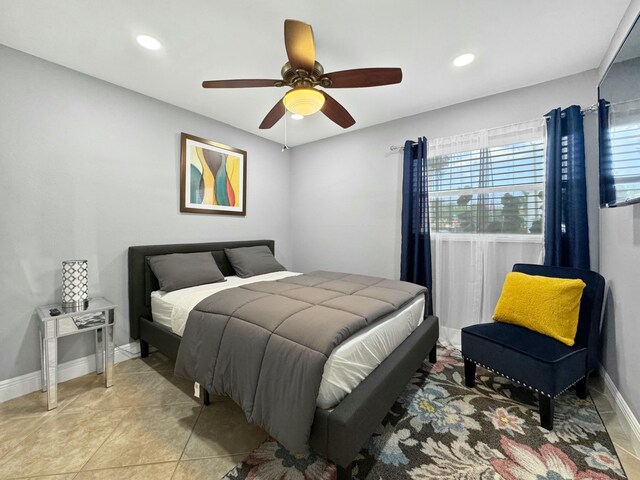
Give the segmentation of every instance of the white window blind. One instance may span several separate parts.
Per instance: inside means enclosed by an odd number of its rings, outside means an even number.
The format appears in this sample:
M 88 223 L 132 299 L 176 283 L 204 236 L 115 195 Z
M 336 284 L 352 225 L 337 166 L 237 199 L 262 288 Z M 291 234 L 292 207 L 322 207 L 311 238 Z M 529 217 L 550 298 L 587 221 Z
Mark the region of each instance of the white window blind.
M 637 99 L 611 104 L 608 109 L 609 115 L 608 136 L 610 152 L 611 170 L 608 174 L 612 178 L 615 189 L 615 202 L 621 202 L 640 197 L 640 100 Z
M 543 130 L 538 128 L 531 136 L 539 138 L 528 141 L 491 146 L 456 152 L 450 147 L 445 154 L 438 154 L 437 147 L 428 158 L 428 178 L 430 205 L 430 226 L 432 232 L 465 233 L 542 234 L 544 188 L 545 146 Z M 470 145 L 467 138 L 460 145 Z M 484 140 L 489 146 L 493 142 Z M 509 136 L 500 135 L 505 139 Z
M 612 166 L 612 172 L 616 193 L 616 197 L 622 200 L 640 197 L 640 124 L 628 124 L 610 128 L 609 132 Z

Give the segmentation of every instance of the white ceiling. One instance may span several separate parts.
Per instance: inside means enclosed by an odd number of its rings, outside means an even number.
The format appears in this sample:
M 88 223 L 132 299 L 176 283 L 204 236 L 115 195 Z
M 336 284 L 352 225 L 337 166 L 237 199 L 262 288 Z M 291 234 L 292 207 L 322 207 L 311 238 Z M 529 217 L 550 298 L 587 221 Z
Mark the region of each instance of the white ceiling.
M 243 78 L 277 78 L 286 58 L 283 41 L 283 20 L 289 17 L 313 24 L 317 57 L 327 72 L 362 67 L 402 67 L 405 79 L 398 85 L 364 89 L 335 89 L 330 93 L 348 109 L 357 122 L 350 131 L 429 110 L 597 68 L 630 0 L 446 0 L 350 0 L 307 1 L 303 0 L 253 1 L 171 0 L 0 0 L 0 43 L 87 74 L 207 116 L 280 143 L 284 141 L 284 124 L 282 120 L 270 130 L 258 130 L 259 123 L 286 90 L 275 88 L 207 90 L 200 87 L 203 80 Z M 319 113 L 301 121 L 287 120 L 288 144 L 294 146 L 345 132 Z M 159 39 L 164 47 L 155 53 L 138 47 L 134 38 L 143 32 Z M 452 67 L 453 58 L 466 51 L 476 54 L 476 61 L 466 68 Z

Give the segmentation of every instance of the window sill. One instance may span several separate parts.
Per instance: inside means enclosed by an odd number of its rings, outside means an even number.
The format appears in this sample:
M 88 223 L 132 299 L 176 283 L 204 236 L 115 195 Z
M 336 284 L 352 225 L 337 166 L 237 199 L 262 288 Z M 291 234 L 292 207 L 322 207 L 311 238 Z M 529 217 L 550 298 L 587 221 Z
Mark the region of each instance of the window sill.
M 455 242 L 457 241 L 464 242 L 476 241 L 502 243 L 543 243 L 543 234 L 490 234 L 455 233 L 447 233 L 439 232 L 437 233 L 431 233 L 432 240 L 441 240 Z

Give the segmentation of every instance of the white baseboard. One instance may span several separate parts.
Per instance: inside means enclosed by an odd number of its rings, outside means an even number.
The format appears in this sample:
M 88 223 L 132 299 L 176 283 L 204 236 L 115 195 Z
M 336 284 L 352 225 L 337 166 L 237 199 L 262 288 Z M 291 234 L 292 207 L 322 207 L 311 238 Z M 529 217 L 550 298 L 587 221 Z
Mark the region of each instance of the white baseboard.
M 28 394 L 35 391 L 41 390 L 42 386 L 41 377 L 41 370 L 5 380 L 0 381 L 0 402 L 2 402 Z M 60 364 L 58 367 L 58 372 L 59 382 L 63 382 L 71 379 L 91 373 L 96 371 L 95 355 L 91 355 Z M 114 362 L 117 363 L 140 356 L 140 347 L 138 341 L 124 345 L 115 347 L 114 358 Z
M 631 410 L 611 378 L 601 365 L 599 372 L 604 381 L 605 389 L 605 395 L 615 410 L 618 419 L 624 431 L 628 435 L 635 450 L 636 455 L 640 455 L 640 423 Z

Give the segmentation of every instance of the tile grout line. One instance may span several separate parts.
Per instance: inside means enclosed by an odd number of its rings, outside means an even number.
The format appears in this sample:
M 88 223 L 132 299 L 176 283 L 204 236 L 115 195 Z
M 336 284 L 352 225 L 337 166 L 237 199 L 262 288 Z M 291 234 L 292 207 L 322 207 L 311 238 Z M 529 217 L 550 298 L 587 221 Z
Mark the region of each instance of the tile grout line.
M 82 472 L 84 468 L 97 453 L 104 444 L 110 439 L 127 417 L 126 413 L 114 427 L 112 431 L 103 441 L 89 457 L 76 474 L 73 479 Z M 133 410 L 133 408 L 129 408 L 129 410 Z
M 209 455 L 196 457 L 185 459 L 185 461 L 198 460 L 215 459 L 232 457 L 241 455 L 245 455 L 245 458 L 257 448 L 262 444 L 260 444 L 252 450 L 246 451 L 247 452 L 230 453 L 219 455 Z
M 0 465 L 4 464 L 10 459 L 17 449 L 29 439 L 40 431 L 53 419 L 61 415 L 90 414 L 95 414 L 99 412 L 89 408 L 84 408 L 79 411 L 66 412 L 69 408 L 83 393 L 72 395 L 70 400 L 63 405 L 56 408 L 54 412 L 48 411 L 39 415 L 19 415 L 11 418 L 14 419 L 26 419 L 33 418 L 38 420 L 39 424 L 35 429 L 14 445 L 10 449 L 0 456 Z M 73 474 L 75 478 L 95 455 L 102 446 L 113 434 L 128 415 L 124 415 L 104 441 L 98 446 L 96 450 L 83 465 L 78 472 L 71 472 L 61 473 L 69 475 Z M 120 375 L 142 374 L 168 372 L 173 371 L 169 369 L 163 370 L 150 369 L 152 371 L 144 372 L 135 372 L 121 373 Z M 137 407 L 131 406 L 112 408 L 111 410 L 132 410 Z M 57 475 L 60 473 L 45 473 L 34 476 L 20 477 L 21 478 L 36 478 L 43 475 Z M 180 405 L 194 402 L 178 402 L 174 405 Z M 169 461 L 156 463 L 168 463 Z
M 139 375 L 153 373 L 174 372 L 174 369 L 152 369 L 144 371 L 143 371 L 115 372 L 116 375 Z
M 593 402 L 595 409 L 595 410 L 598 415 L 608 437 L 612 444 L 613 448 L 613 452 L 618 460 L 618 461 L 626 475 L 625 465 L 616 449 L 620 448 L 628 454 L 627 450 L 621 447 L 615 443 L 609 431 L 609 429 L 605 423 L 601 413 L 600 413 L 595 405 L 595 402 Z M 617 421 L 617 415 L 614 411 L 612 413 Z
M 602 421 L 612 442 L 615 444 L 620 444 L 619 440 L 622 439 L 631 442 L 631 439 L 624 429 L 623 425 L 617 412 L 613 411 L 614 412 L 605 412 L 600 415 Z M 614 439 L 606 424 L 602 415 L 611 415 L 613 420 L 621 430 L 621 435 L 615 435 L 618 441 L 614 441 Z M 634 452 L 633 456 L 636 457 L 636 455 Z M 624 450 L 627 451 L 627 449 Z
M 640 462 L 640 459 L 635 453 L 631 452 L 626 448 L 622 446 L 618 443 L 617 442 L 613 442 L 614 446 L 616 450 L 618 449 L 622 450 L 629 455 L 635 459 Z
M 10 458 L 10 454 L 15 452 L 16 449 L 21 445 L 28 439 L 42 429 L 52 419 L 57 417 L 63 411 L 66 406 L 60 410 L 50 415 L 47 414 L 49 411 L 39 417 L 39 419 L 45 419 L 41 424 L 30 433 L 17 443 L 9 450 L 0 456 L 0 466 L 5 463 Z M 31 417 L 38 418 L 36 415 L 31 416 L 17 417 L 18 418 L 29 418 Z
M 42 418 L 46 418 L 46 420 L 32 432 L 19 442 L 10 450 L 4 456 L 0 457 L 0 461 L 4 459 L 7 460 L 9 459 L 8 455 L 32 436 L 42 429 L 48 423 L 59 416 L 64 415 L 72 415 L 80 413 L 81 414 L 86 412 L 78 412 L 64 413 L 65 408 L 76 400 L 81 395 L 76 395 L 74 399 L 58 411 L 51 415 L 43 415 Z M 74 474 L 74 479 L 81 471 L 77 472 L 49 473 L 31 475 L 24 477 L 15 477 L 18 478 L 22 478 L 26 479 L 33 478 L 38 478 L 43 476 L 60 475 L 67 475 Z
M 173 460 L 166 460 L 164 461 L 159 461 L 151 463 L 147 463 L 131 465 L 117 466 L 107 467 L 91 470 L 87 470 L 85 471 L 81 470 L 75 473 L 74 479 L 79 475 L 84 472 L 99 472 L 127 468 L 131 468 L 142 467 L 152 465 L 166 464 L 173 463 Z M 33 477 L 27 477 L 24 479 L 31 478 Z M 40 478 L 39 476 L 33 478 Z
M 599 373 L 603 380 L 603 385 L 605 389 L 605 395 L 613 407 L 619 422 L 624 432 L 629 438 L 633 447 L 637 454 L 640 454 L 640 421 L 637 419 L 624 398 L 611 378 L 602 365 L 600 365 Z
M 596 404 L 596 408 L 599 414 L 600 413 L 602 415 L 607 415 L 611 414 L 615 415 L 615 411 L 611 410 L 602 410 L 597 407 L 597 405 Z
M 589 391 L 589 396 L 590 396 L 595 408 L 600 415 L 607 414 L 613 414 L 617 413 L 614 410 L 614 409 L 609 400 L 603 392 L 599 392 L 599 391 L 590 387 L 589 386 L 590 390 L 594 390 L 598 392 L 598 396 L 602 396 L 607 402 L 609 409 L 610 410 L 603 409 L 602 411 L 596 402 L 594 397 L 592 393 L 590 392 Z
M 173 479 L 181 462 L 185 452 L 190 440 L 193 435 L 194 431 L 199 420 L 206 405 L 200 405 L 200 409 L 197 417 L 193 424 L 193 425 L 188 438 L 179 457 L 173 472 L 170 479 Z
M 168 403 L 160 404 L 138 405 L 128 405 L 117 407 L 113 407 L 108 410 L 110 411 L 116 411 L 133 409 L 142 408 L 153 408 L 158 407 L 173 406 L 190 405 L 194 402 L 190 401 L 183 401 L 185 402 Z M 65 414 L 67 415 L 85 413 L 89 413 L 96 414 L 105 410 L 101 409 L 97 409 L 90 407 L 81 407 L 81 410 L 73 411 Z

